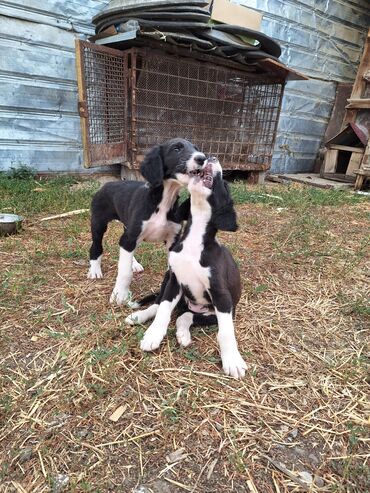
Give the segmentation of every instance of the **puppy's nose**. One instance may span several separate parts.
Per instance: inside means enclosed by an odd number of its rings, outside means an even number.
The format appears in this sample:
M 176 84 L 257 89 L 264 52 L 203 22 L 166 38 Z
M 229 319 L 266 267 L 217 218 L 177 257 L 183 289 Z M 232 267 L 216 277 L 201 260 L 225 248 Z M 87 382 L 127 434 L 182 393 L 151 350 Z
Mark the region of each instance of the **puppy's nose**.
M 194 157 L 194 159 L 195 163 L 199 165 L 200 166 L 202 166 L 204 163 L 206 159 L 206 156 L 202 154 L 199 154 Z

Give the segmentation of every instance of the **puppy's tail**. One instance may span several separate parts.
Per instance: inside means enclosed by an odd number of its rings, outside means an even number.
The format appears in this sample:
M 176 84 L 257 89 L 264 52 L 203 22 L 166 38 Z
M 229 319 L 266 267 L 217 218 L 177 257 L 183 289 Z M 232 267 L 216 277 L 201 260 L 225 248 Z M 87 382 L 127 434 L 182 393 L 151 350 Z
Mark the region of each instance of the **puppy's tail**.
M 154 302 L 158 296 L 159 294 L 159 292 L 155 293 L 153 293 L 144 297 L 136 302 L 140 306 L 144 306 Z

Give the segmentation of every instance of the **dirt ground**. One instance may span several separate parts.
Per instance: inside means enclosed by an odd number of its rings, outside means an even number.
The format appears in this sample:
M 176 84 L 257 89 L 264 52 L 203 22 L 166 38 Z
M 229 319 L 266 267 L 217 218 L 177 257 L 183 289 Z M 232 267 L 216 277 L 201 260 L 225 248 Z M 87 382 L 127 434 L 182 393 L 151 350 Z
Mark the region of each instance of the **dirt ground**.
M 283 198 L 265 203 L 248 203 L 237 206 L 240 228 L 238 232 L 218 235 L 236 257 L 243 277 L 243 294 L 235 316 L 238 345 L 250 368 L 242 382 L 223 376 L 216 339 L 216 327 L 193 329 L 193 345 L 183 350 L 176 342 L 173 326 L 158 352 L 143 355 L 138 346 L 145 327 L 124 326 L 124 318 L 131 312 L 125 307 L 111 307 L 108 302 L 116 271 L 119 223 L 112 224 L 107 235 L 102 280 L 88 280 L 89 214 L 40 223 L 41 212 L 30 217 L 22 234 L 0 239 L 1 325 L 0 356 L 1 373 L 0 492 L 52 492 L 219 493 L 274 493 L 310 491 L 364 493 L 370 491 L 369 436 L 369 327 L 368 228 L 369 202 L 333 205 L 292 206 Z M 143 244 L 136 257 L 144 264 L 145 272 L 134 275 L 132 290 L 136 298 L 157 289 L 167 264 L 163 247 Z M 280 194 L 278 185 L 270 194 Z

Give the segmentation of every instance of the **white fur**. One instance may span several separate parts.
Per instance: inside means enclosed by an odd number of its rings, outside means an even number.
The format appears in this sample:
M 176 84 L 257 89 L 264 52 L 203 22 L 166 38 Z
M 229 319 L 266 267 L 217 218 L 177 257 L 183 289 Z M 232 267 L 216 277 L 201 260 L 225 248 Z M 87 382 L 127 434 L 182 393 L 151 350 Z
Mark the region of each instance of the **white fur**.
M 142 324 L 146 322 L 148 320 L 154 318 L 157 312 L 159 304 L 153 304 L 146 309 L 144 310 L 140 310 L 131 314 L 127 317 L 126 316 L 125 322 L 130 325 Z
M 101 268 L 101 264 L 102 256 L 101 254 L 96 260 L 90 260 L 90 267 L 87 276 L 89 279 L 93 279 L 102 278 L 103 276 Z
M 181 346 L 186 347 L 190 345 L 191 341 L 190 326 L 192 325 L 194 316 L 191 312 L 186 312 L 176 319 L 176 336 L 178 341 Z
M 154 320 L 145 333 L 140 345 L 141 349 L 145 351 L 152 351 L 157 349 L 160 345 L 165 335 L 166 335 L 171 316 L 172 311 L 177 304 L 181 296 L 181 292 L 171 301 L 162 301 L 159 306 Z
M 164 189 L 162 199 L 158 206 L 157 211 L 153 213 L 147 221 L 144 221 L 142 230 L 138 242 L 145 241 L 154 242 L 161 241 L 165 241 L 168 248 L 170 247 L 177 233 L 178 233 L 182 225 L 167 220 L 167 214 L 168 212 L 175 202 L 181 185 L 176 180 L 170 179 L 164 182 Z
M 219 331 L 218 332 L 217 339 L 219 344 L 223 369 L 226 374 L 238 379 L 244 377 L 247 366 L 240 354 L 238 350 L 237 343 L 235 336 L 232 314 L 220 312 L 216 309 L 216 314 L 218 322 Z
M 144 269 L 144 267 L 137 261 L 135 257 L 133 257 L 132 264 L 132 271 L 135 272 L 142 272 Z
M 188 185 L 191 178 L 190 177 L 188 173 L 196 169 L 199 169 L 199 164 L 194 160 L 198 157 L 200 157 L 204 158 L 205 156 L 202 152 L 196 151 L 195 151 L 186 162 L 186 172 L 184 173 L 178 173 L 177 172 L 176 177 L 178 181 L 182 185 Z
M 119 254 L 118 271 L 115 286 L 112 292 L 110 299 L 110 303 L 115 303 L 120 305 L 129 300 L 129 293 L 128 289 L 132 278 L 132 268 L 133 256 L 134 252 L 129 252 L 121 247 L 120 248 Z
M 171 251 L 169 255 L 169 263 L 180 284 L 188 286 L 192 293 L 197 304 L 206 304 L 209 302 L 204 297 L 204 292 L 209 290 L 210 285 L 209 281 L 210 275 L 210 268 L 201 266 L 200 261 L 201 254 L 204 248 L 203 241 L 203 237 L 212 212 L 210 205 L 204 196 L 192 191 L 191 200 L 191 205 L 193 222 L 188 235 L 183 242 L 183 249 L 179 252 L 175 252 Z

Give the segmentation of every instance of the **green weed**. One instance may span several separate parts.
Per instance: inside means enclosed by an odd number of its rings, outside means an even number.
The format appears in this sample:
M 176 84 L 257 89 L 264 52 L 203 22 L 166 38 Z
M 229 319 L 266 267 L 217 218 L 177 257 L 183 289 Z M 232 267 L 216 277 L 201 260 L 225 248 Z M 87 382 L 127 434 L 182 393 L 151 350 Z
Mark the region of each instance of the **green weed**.
M 0 175 L 0 210 L 3 212 L 9 212 L 27 216 L 40 213 L 61 213 L 76 209 L 89 208 L 92 195 L 98 188 L 98 183 L 92 181 L 88 186 L 78 190 L 71 190 L 71 186 L 77 181 L 70 177 L 59 177 L 48 180 L 36 179 L 31 175 L 22 178 L 9 176 L 4 173 Z
M 327 190 L 313 187 L 306 187 L 298 188 L 293 185 L 289 185 L 282 187 L 277 191 L 272 191 L 265 186 L 255 187 L 240 181 L 231 184 L 231 190 L 233 199 L 236 204 L 251 203 L 258 203 L 270 205 L 276 207 L 303 208 L 309 208 L 313 206 L 338 206 L 348 204 L 355 204 L 368 199 L 364 197 L 350 193 L 346 191 L 331 189 Z
M 125 355 L 127 351 L 127 347 L 126 343 L 123 339 L 119 346 L 114 346 L 110 348 L 101 346 L 94 349 L 89 352 L 90 358 L 90 363 L 92 364 L 103 363 L 107 360 L 114 355 Z

